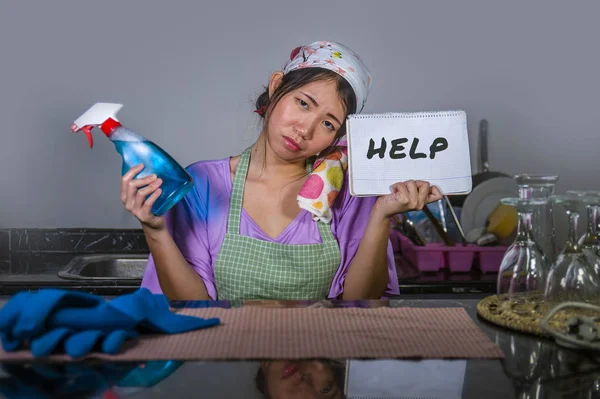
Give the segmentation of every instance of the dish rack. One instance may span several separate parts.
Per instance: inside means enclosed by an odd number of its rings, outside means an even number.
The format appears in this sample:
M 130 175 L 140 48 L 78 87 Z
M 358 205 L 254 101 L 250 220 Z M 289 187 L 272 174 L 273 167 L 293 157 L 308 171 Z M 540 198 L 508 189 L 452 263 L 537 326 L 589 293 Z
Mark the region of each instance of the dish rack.
M 439 243 L 431 243 L 424 246 L 415 245 L 412 241 L 400 232 L 394 229 L 390 229 L 390 239 L 395 253 L 399 253 L 403 255 L 396 258 L 398 262 L 408 262 L 422 272 L 436 272 L 443 269 L 447 269 L 451 272 L 468 272 L 477 264 L 479 269 L 483 273 L 497 272 L 498 271 L 504 255 L 508 247 L 506 246 L 492 246 L 486 247 L 469 244 L 465 246 L 458 244 L 455 246 L 449 246 Z

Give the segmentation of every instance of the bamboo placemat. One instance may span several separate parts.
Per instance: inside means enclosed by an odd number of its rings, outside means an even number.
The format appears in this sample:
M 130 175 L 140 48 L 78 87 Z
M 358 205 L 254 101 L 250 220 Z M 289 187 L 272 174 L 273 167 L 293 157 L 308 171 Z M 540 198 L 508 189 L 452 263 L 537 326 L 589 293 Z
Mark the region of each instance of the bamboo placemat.
M 489 296 L 481 300 L 477 305 L 477 313 L 486 320 L 497 325 L 513 330 L 543 336 L 550 336 L 539 328 L 540 322 L 560 301 L 549 302 L 540 294 L 523 295 L 515 299 L 509 299 L 507 294 Z M 598 314 L 586 312 L 576 308 L 569 308 L 559 311 L 550 321 L 550 326 L 554 329 L 561 331 L 566 331 L 567 327 L 567 321 L 574 317 L 588 314 L 598 316 Z M 600 306 L 600 297 L 590 302 L 596 305 Z

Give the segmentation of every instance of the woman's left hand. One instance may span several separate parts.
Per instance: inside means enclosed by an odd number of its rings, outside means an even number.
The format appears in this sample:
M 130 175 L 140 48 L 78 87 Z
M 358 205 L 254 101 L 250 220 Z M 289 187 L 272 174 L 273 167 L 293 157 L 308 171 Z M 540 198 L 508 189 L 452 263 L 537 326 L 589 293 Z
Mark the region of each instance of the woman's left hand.
M 404 182 L 396 183 L 391 187 L 392 191 L 390 194 L 379 197 L 375 205 L 374 209 L 384 217 L 389 218 L 397 214 L 415 210 L 422 210 L 428 204 L 441 199 L 442 195 L 439 189 L 435 186 L 431 186 L 428 182 L 419 180 L 411 180 Z

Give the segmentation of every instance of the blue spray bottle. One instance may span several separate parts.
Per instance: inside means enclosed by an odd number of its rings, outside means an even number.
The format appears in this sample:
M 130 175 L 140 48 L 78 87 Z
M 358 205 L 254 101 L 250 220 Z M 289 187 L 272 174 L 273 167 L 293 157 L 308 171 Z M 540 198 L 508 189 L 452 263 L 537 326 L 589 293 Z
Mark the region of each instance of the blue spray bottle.
M 96 103 L 75 121 L 71 126 L 71 132 L 83 131 L 86 135 L 91 149 L 93 146 L 92 129 L 98 127 L 114 144 L 123 161 L 122 170 L 122 176 L 132 167 L 141 163 L 144 164 L 144 168 L 135 178 L 142 178 L 149 175 L 155 174 L 164 181 L 161 186 L 162 193 L 152 206 L 152 213 L 157 216 L 163 215 L 189 192 L 194 183 L 192 178 L 186 170 L 182 167 L 167 153 L 151 141 L 121 125 L 116 116 L 118 112 L 123 106 L 122 104 L 102 103 Z

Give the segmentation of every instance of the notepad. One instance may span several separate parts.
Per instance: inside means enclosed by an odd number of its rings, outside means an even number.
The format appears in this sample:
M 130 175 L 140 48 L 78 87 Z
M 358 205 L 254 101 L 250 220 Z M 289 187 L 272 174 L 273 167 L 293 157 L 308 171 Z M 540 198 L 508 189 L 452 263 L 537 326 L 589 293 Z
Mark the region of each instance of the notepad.
M 418 399 L 459 399 L 463 397 L 463 388 L 465 377 L 467 360 L 433 359 L 409 360 L 383 359 L 381 360 L 349 360 L 347 368 L 346 392 L 349 399 L 368 399 L 395 398 Z
M 391 185 L 409 180 L 423 180 L 437 186 L 443 194 L 449 195 L 469 193 L 472 189 L 472 178 L 466 112 L 458 110 L 452 111 L 418 112 L 349 115 L 347 119 L 348 163 L 349 192 L 354 196 L 375 196 L 389 194 Z

